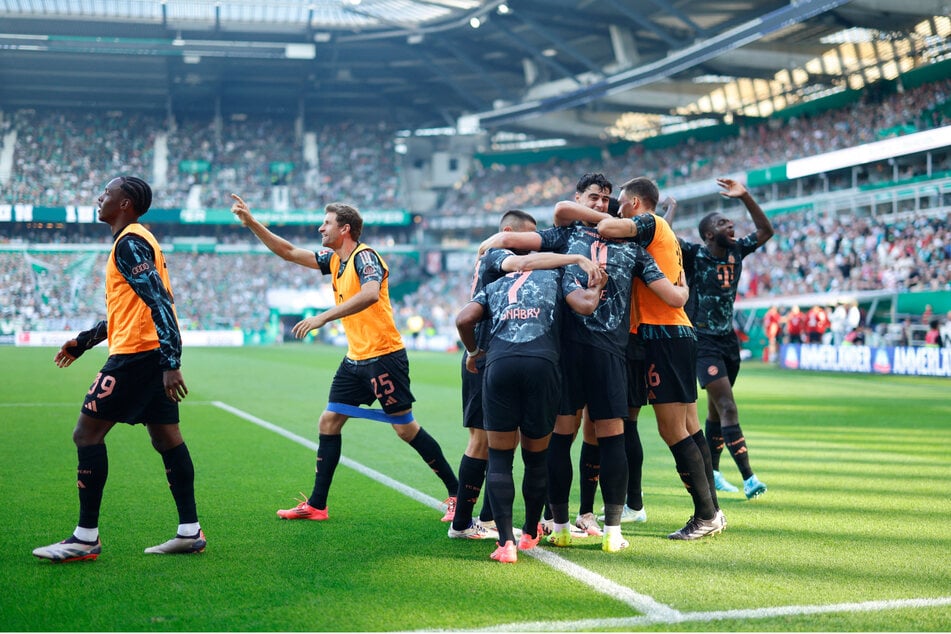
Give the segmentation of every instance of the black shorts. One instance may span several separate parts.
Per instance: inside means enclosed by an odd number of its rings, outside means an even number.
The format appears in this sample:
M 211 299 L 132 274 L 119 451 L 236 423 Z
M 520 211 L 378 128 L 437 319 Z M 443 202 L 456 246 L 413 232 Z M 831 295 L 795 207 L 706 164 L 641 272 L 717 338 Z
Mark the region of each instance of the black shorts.
M 604 420 L 616 418 L 626 418 L 628 414 L 627 397 L 628 380 L 626 360 L 621 356 L 612 354 L 608 351 L 567 340 L 564 344 L 561 358 L 562 392 L 558 413 L 562 415 L 573 415 L 587 404 L 589 414 L 592 420 Z
M 720 378 L 727 377 L 731 386 L 735 383 L 740 367 L 740 351 L 738 339 L 734 331 L 724 335 L 712 335 L 697 333 L 697 352 L 696 375 L 701 387 L 705 388 L 709 383 Z
M 463 352 L 462 365 L 462 390 L 463 424 L 465 428 L 485 429 L 484 424 L 484 414 L 482 398 L 482 387 L 485 370 L 485 355 L 476 359 L 476 363 L 479 373 L 473 374 L 466 369 L 466 362 L 467 354 Z
M 358 361 L 344 358 L 337 370 L 331 384 L 329 401 L 357 406 L 371 404 L 375 401 L 379 401 L 385 413 L 390 414 L 409 410 L 415 400 L 410 388 L 409 365 L 407 352 L 403 349 L 379 357 Z
M 643 342 L 638 335 L 632 333 L 629 337 L 626 357 L 628 378 L 627 397 L 629 408 L 639 408 L 648 405 L 648 394 L 646 374 L 646 363 L 645 358 L 646 352 Z
M 693 337 L 682 337 L 678 338 L 645 339 L 648 393 L 648 401 L 652 404 L 677 403 L 694 403 L 697 399 L 697 384 L 695 376 L 697 352 L 696 341 Z
M 554 427 L 559 392 L 561 388 L 561 379 L 559 369 L 552 361 L 538 357 L 507 356 L 493 361 L 485 370 L 483 397 L 486 430 L 504 432 L 518 430 L 524 437 L 535 439 L 544 437 L 551 433 Z
M 134 424 L 177 424 L 180 420 L 178 403 L 168 398 L 165 392 L 163 378 L 164 370 L 159 365 L 160 355 L 157 349 L 152 353 L 111 356 L 97 376 L 86 395 L 81 411 L 85 415 L 101 420 Z

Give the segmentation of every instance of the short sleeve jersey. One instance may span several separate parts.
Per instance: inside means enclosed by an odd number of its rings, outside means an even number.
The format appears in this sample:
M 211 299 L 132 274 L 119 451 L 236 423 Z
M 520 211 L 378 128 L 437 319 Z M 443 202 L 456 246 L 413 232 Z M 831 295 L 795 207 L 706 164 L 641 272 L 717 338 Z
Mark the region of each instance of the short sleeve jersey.
M 510 249 L 491 249 L 482 255 L 476 262 L 469 297 L 471 301 L 486 285 L 506 275 L 502 268 L 502 263 L 507 257 L 515 255 Z M 487 320 L 483 320 L 476 324 L 475 333 L 477 347 L 487 350 L 491 334 Z
M 379 300 L 369 307 L 357 313 L 340 319 L 348 340 L 348 358 L 357 361 L 378 357 L 404 348 L 402 338 L 395 324 L 388 291 L 388 268 L 376 252 L 363 244 L 359 244 L 346 262 L 342 262 L 335 252 L 329 249 L 316 252 L 317 262 L 322 273 L 331 275 L 335 301 L 339 305 L 357 294 L 365 283 L 375 281 L 380 283 Z
M 576 288 L 573 282 L 564 282 L 561 269 L 524 271 L 509 273 L 487 285 L 471 300 L 483 306 L 490 321 L 491 341 L 487 351 L 486 363 L 490 364 L 497 359 L 512 355 L 538 357 L 557 362 L 560 348 L 560 327 L 565 297 Z
M 574 223 L 569 227 L 570 231 L 552 233 L 552 239 L 548 241 L 543 234 L 542 247 L 551 246 L 569 254 L 582 255 L 603 266 L 608 274 L 607 284 L 602 292 L 601 299 L 594 313 L 586 316 L 574 313 L 566 329 L 566 337 L 571 340 L 594 346 L 620 356 L 625 356 L 630 322 L 630 305 L 633 279 L 637 278 L 648 284 L 665 277 L 651 256 L 640 246 L 633 241 L 608 239 L 600 235 L 595 227 L 589 227 L 581 223 Z M 587 287 L 588 277 L 578 265 L 568 265 L 564 274 L 581 287 Z
M 715 258 L 704 245 L 681 240 L 685 273 L 690 292 L 686 311 L 698 333 L 713 335 L 724 335 L 733 332 L 733 317 L 735 301 L 744 258 L 757 249 L 757 237 L 755 232 L 736 241 L 723 258 Z

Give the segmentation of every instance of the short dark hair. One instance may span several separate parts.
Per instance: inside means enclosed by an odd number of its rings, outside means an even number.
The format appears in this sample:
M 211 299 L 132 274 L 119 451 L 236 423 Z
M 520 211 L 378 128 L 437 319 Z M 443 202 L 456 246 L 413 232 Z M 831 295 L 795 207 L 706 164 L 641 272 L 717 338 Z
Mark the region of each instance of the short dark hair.
M 134 176 L 120 176 L 120 188 L 132 203 L 138 217 L 145 214 L 149 210 L 152 200 L 152 190 L 148 183 L 142 179 Z
M 642 200 L 649 204 L 651 210 L 655 209 L 659 200 L 659 191 L 655 183 L 647 177 L 635 177 L 621 185 L 620 191 L 630 196 L 636 196 Z
M 719 215 L 719 212 L 712 212 L 702 217 L 698 224 L 698 232 L 702 240 L 706 240 L 705 234 L 709 231 L 713 232 L 714 218 Z
M 591 185 L 598 185 L 602 191 L 613 192 L 613 184 L 601 173 L 585 173 L 579 180 L 576 185 L 576 193 L 584 193 Z
M 527 225 L 534 227 L 537 225 L 537 221 L 531 214 L 519 209 L 510 209 L 503 214 L 500 220 L 499 229 L 501 230 L 508 226 L 514 230 L 525 230 Z
M 351 237 L 354 241 L 358 241 L 362 233 L 363 220 L 358 210 L 354 207 L 348 204 L 340 202 L 333 202 L 325 206 L 325 212 L 336 214 L 338 226 L 350 225 L 350 233 Z
M 617 197 L 609 197 L 608 214 L 612 216 L 618 216 L 620 209 L 620 203 Z

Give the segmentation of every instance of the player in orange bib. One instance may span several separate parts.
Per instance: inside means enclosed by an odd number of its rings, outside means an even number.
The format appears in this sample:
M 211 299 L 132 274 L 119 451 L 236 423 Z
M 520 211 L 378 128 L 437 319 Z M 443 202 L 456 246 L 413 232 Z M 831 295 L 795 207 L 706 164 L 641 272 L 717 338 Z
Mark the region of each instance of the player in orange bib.
M 388 291 L 389 270 L 382 258 L 360 240 L 364 221 L 357 209 L 344 203 L 332 203 L 326 206 L 324 220 L 319 229 L 324 248 L 317 252 L 296 246 L 273 233 L 253 217 L 247 205 L 239 196 L 233 194 L 232 212 L 274 253 L 286 260 L 330 276 L 336 305 L 317 315 L 298 322 L 293 329 L 294 336 L 300 338 L 336 319 L 341 319 L 348 342 L 348 350 L 332 381 L 328 405 L 320 417 L 315 481 L 311 495 L 293 508 L 276 511 L 282 519 L 328 520 L 327 499 L 335 470 L 341 458 L 342 428 L 351 417 L 369 418 L 389 423 L 400 438 L 414 448 L 445 485 L 448 499 L 457 494 L 458 482 L 439 445 L 414 419 L 411 406 L 415 399 L 410 389 L 409 364 L 402 338 L 395 324 Z M 360 408 L 379 400 L 383 411 Z

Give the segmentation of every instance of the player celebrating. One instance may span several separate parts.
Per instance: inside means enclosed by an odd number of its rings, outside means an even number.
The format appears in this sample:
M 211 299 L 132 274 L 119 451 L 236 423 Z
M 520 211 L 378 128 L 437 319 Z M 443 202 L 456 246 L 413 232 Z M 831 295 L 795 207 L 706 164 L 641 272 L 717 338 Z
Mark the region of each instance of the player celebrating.
M 476 326 L 487 314 L 490 319 L 491 336 L 486 358 L 484 382 L 485 424 L 488 437 L 488 492 L 499 535 L 497 547 L 490 557 L 503 563 L 516 563 L 517 551 L 535 548 L 541 536 L 538 525 L 546 497 L 547 475 L 546 458 L 561 385 L 558 364 L 560 343 L 559 336 L 563 299 L 576 311 L 589 315 L 596 308 L 605 280 L 599 271 L 587 278 L 588 286 L 581 286 L 578 276 L 555 270 L 536 270 L 511 273 L 489 284 L 460 311 L 456 323 L 460 338 L 468 350 L 467 369 L 477 371 L 475 361 L 486 352 L 476 346 Z M 514 539 L 512 509 L 515 493 L 513 470 L 515 448 L 521 441 L 524 466 L 522 490 L 525 499 L 525 521 L 517 548 Z
M 380 255 L 359 241 L 364 221 L 355 207 L 342 203 L 330 203 L 325 208 L 325 218 L 319 229 L 325 249 L 317 252 L 298 247 L 273 233 L 253 217 L 247 205 L 239 196 L 233 194 L 232 212 L 274 253 L 287 261 L 331 275 L 336 306 L 324 312 L 298 322 L 293 328 L 293 335 L 300 338 L 336 319 L 341 319 L 348 342 L 348 352 L 338 368 L 331 385 L 328 405 L 319 418 L 319 445 L 317 450 L 315 483 L 311 495 L 294 508 L 276 511 L 282 519 L 328 520 L 327 500 L 334 473 L 341 456 L 342 428 L 350 417 L 372 418 L 390 423 L 399 437 L 413 447 L 444 483 L 449 497 L 456 494 L 458 482 L 439 445 L 414 419 L 411 406 L 415 399 L 410 389 L 409 362 L 401 336 L 395 325 L 388 290 L 388 269 Z M 376 401 L 380 402 L 383 412 L 360 408 Z
M 165 465 L 167 480 L 180 517 L 176 538 L 144 550 L 151 554 L 196 553 L 205 550 L 206 541 L 198 520 L 194 491 L 194 466 L 180 431 L 178 404 L 188 393 L 181 371 L 181 338 L 165 258 L 155 237 L 137 221 L 151 206 L 152 190 L 141 178 L 121 176 L 110 181 L 98 200 L 98 219 L 110 226 L 115 239 L 106 268 L 106 298 L 107 318 L 64 344 L 53 359 L 57 366 L 65 369 L 86 351 L 107 338 L 110 355 L 87 393 L 73 435 L 78 455 L 79 525 L 66 541 L 33 550 L 34 556 L 56 562 L 95 560 L 101 552 L 98 525 L 102 496 L 109 471 L 105 437 L 117 422 L 144 424 Z
M 697 227 L 704 245 L 680 241 L 691 294 L 687 309 L 698 338 L 696 371 L 701 387 L 707 390 L 708 408 L 706 435 L 713 459 L 715 485 L 718 490 L 737 491 L 736 487 L 729 483 L 719 471 L 719 458 L 725 444 L 744 478 L 744 493 L 749 500 L 766 492 L 766 487 L 755 475 L 750 466 L 748 449 L 739 422 L 733 389 L 740 367 L 740 348 L 733 325 L 734 305 L 744 258 L 767 242 L 775 234 L 771 223 L 743 184 L 731 179 L 716 179 L 723 196 L 741 200 L 746 206 L 756 230 L 740 239 L 734 239 L 734 223 L 718 211 L 704 216 Z

